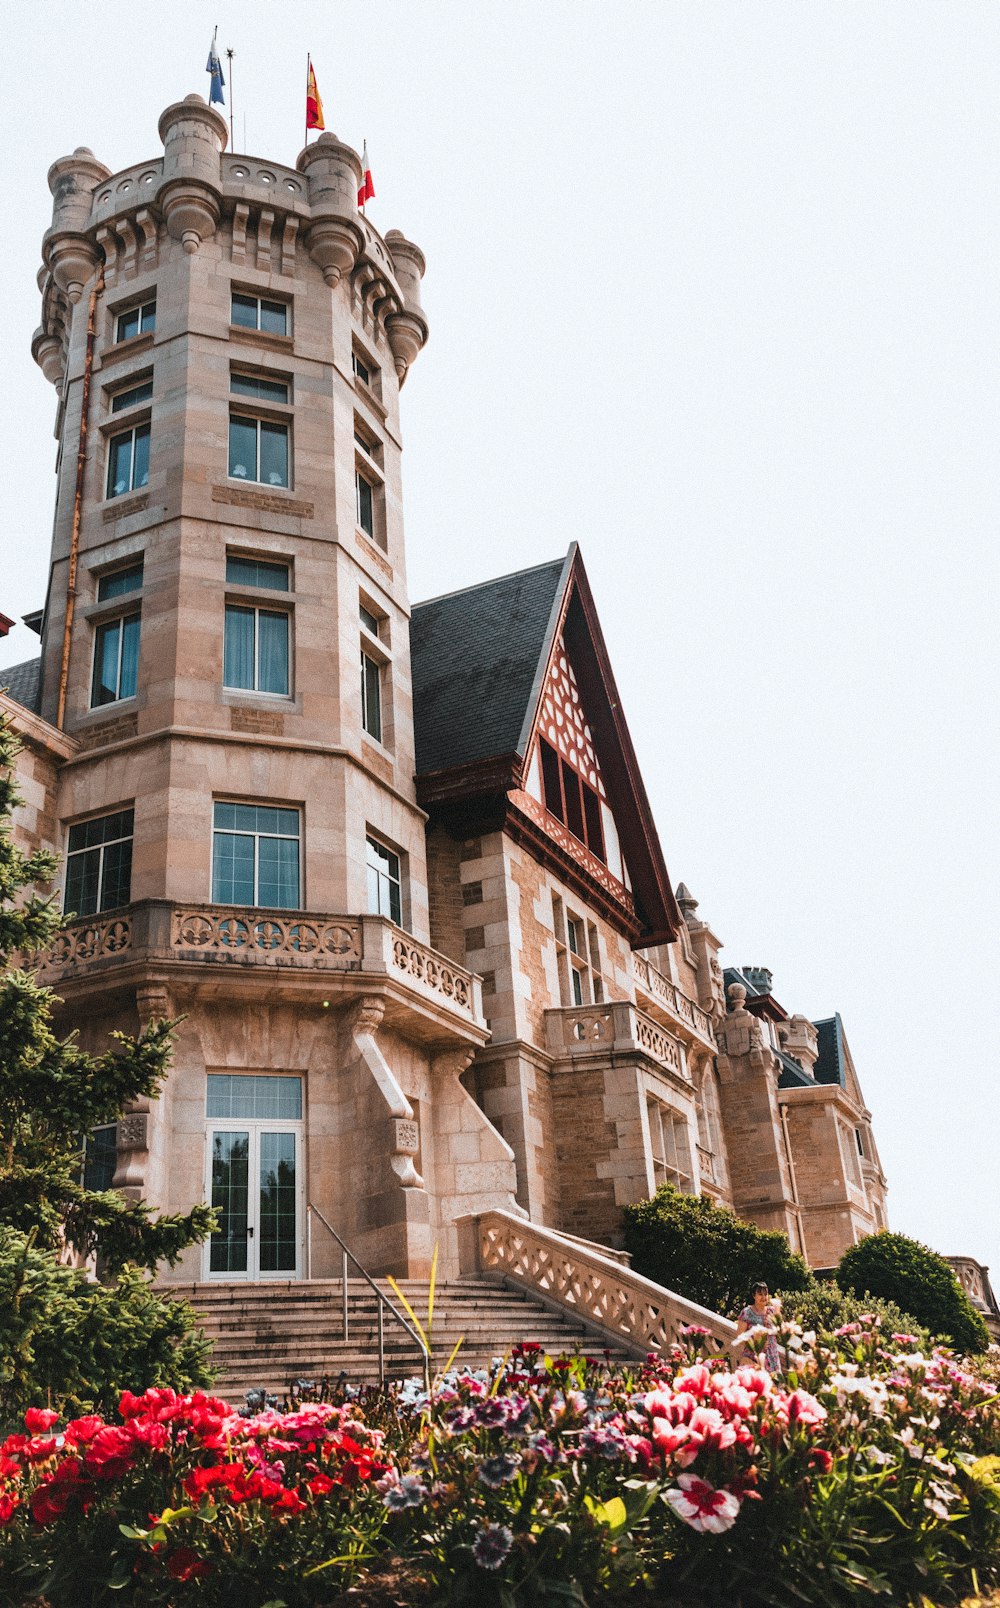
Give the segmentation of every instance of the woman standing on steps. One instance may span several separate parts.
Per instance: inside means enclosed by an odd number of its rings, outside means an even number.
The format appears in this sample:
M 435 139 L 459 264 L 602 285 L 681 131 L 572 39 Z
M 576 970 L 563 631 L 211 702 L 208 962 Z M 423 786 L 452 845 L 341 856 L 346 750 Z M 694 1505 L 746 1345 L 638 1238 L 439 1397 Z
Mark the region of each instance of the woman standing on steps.
M 770 1300 L 768 1286 L 763 1282 L 758 1282 L 753 1289 L 752 1303 L 742 1309 L 738 1318 L 737 1338 L 751 1330 L 766 1330 L 768 1336 L 762 1358 L 750 1344 L 742 1347 L 741 1364 L 758 1365 L 763 1360 L 764 1365 L 772 1375 L 780 1374 L 781 1362 L 776 1330 L 780 1315 L 780 1305 Z

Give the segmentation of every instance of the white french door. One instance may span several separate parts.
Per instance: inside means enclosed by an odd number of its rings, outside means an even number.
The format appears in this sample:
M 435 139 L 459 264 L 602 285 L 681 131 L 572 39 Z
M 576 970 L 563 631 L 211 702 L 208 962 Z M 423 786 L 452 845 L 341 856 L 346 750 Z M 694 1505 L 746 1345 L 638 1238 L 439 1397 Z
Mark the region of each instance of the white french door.
M 302 1124 L 290 1122 L 229 1119 L 208 1124 L 206 1196 L 219 1214 L 219 1225 L 206 1247 L 206 1274 L 208 1278 L 234 1280 L 296 1279 L 302 1276 L 303 1212 Z

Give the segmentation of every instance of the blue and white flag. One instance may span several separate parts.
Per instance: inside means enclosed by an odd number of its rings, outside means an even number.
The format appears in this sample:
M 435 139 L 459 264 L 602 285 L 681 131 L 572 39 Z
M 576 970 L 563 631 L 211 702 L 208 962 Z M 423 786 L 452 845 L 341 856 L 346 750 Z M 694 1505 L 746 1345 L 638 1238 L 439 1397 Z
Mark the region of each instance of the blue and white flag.
M 224 86 L 225 82 L 217 49 L 217 26 L 211 44 L 205 71 L 211 74 L 210 99 L 210 104 L 225 104 L 224 93 Z

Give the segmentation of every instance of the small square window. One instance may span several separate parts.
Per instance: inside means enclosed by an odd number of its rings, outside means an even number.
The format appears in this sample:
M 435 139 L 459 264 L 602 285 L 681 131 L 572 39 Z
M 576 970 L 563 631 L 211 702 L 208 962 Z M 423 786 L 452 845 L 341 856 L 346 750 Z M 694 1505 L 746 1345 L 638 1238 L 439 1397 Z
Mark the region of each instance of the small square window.
M 359 615 L 361 624 L 377 638 L 380 634 L 381 620 L 362 604 L 359 607 Z
M 138 562 L 104 575 L 98 578 L 97 601 L 104 601 L 139 590 L 143 584 L 144 565 L 141 558 Z
M 230 554 L 226 562 L 226 579 L 228 583 L 241 586 L 285 591 L 289 590 L 289 564 L 254 559 Z
M 289 333 L 289 307 L 286 303 L 234 292 L 232 296 L 231 323 L 236 326 L 284 336 Z
M 152 300 L 144 304 L 130 308 L 118 315 L 116 326 L 115 342 L 119 343 L 132 338 L 142 333 L 153 332 L 156 324 L 156 301 Z
M 151 377 L 139 383 L 114 393 L 111 398 L 111 413 L 117 413 L 150 400 L 153 393 L 153 383 Z

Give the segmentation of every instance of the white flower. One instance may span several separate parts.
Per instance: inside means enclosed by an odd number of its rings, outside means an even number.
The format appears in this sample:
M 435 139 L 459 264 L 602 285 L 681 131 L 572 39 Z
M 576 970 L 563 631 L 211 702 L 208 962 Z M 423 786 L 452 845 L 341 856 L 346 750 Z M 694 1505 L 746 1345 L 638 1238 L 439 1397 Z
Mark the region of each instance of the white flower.
M 683 1473 L 678 1478 L 678 1487 L 669 1488 L 664 1494 L 666 1501 L 683 1521 L 697 1531 L 722 1533 L 733 1527 L 740 1510 L 740 1499 L 727 1489 L 715 1489 L 706 1481 L 690 1473 Z

